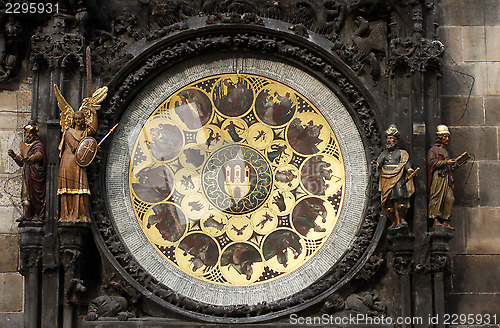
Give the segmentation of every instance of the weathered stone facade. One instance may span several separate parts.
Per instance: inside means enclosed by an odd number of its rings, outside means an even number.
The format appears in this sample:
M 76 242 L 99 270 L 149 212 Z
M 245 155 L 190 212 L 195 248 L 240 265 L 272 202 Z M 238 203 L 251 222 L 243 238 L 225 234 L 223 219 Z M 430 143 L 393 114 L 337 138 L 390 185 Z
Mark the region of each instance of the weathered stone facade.
M 446 313 L 467 314 L 500 314 L 499 260 L 500 246 L 497 237 L 500 208 L 500 106 L 500 4 L 495 0 L 433 1 L 290 1 L 276 2 L 204 1 L 202 6 L 189 1 L 170 1 L 167 6 L 160 1 L 126 1 L 127 12 L 117 16 L 109 4 L 100 13 L 95 4 L 79 1 L 66 3 L 68 16 L 60 15 L 34 22 L 31 53 L 20 58 L 8 77 L 0 81 L 0 182 L 3 186 L 0 198 L 0 326 L 22 327 L 25 294 L 23 277 L 19 272 L 19 237 L 16 220 L 20 215 L 20 170 L 7 155 L 7 149 L 19 149 L 22 141 L 22 127 L 31 117 L 42 123 L 42 138 L 49 150 L 49 180 L 56 175 L 59 129 L 55 104 L 50 81 L 63 84 L 69 94 L 69 102 L 75 107 L 84 91 L 83 43 L 89 44 L 94 52 L 94 84 L 114 83 L 108 106 L 114 111 L 103 109 L 101 124 L 109 129 L 121 113 L 132 88 L 142 87 L 141 79 L 147 80 L 150 71 L 212 49 L 221 51 L 228 45 L 234 51 L 278 54 L 338 85 L 357 113 L 366 137 L 367 152 L 373 157 L 381 148 L 381 130 L 395 122 L 401 129 L 403 147 L 409 150 L 414 162 L 423 168 L 426 149 L 433 143 L 435 126 L 440 123 L 449 125 L 451 133 L 449 150 L 453 157 L 467 150 L 475 160 L 455 173 L 455 205 L 452 224 L 456 229 L 449 243 L 448 262 L 446 244 L 448 236 L 434 235 L 433 256 L 424 257 L 427 238 L 425 178 L 418 178 L 411 234 L 391 236 L 388 242 L 380 229 L 376 230 L 379 209 L 375 206 L 370 207 L 356 247 L 329 279 L 336 284 L 343 275 L 356 275 L 343 293 L 352 294 L 370 289 L 378 290 L 387 303 L 389 315 L 425 316 L 439 310 L 439 304 L 432 305 L 431 284 L 444 283 Z M 114 235 L 99 199 L 93 199 L 94 215 L 101 232 L 94 232 L 98 247 L 93 242 L 85 261 L 101 258 L 102 263 L 94 269 L 83 270 L 83 281 L 90 280 L 90 292 L 80 304 L 80 313 L 91 298 L 112 291 L 126 297 L 133 308 L 150 307 L 146 314 L 164 316 L 166 311 L 156 306 L 178 306 L 192 312 L 204 306 L 202 313 L 222 317 L 223 310 L 172 297 L 169 288 L 157 288 L 149 276 L 142 275 Z M 60 260 L 64 272 L 76 257 L 56 259 L 44 253 L 44 274 L 53 275 L 43 287 L 56 298 L 58 293 L 53 264 Z M 327 45 L 346 70 L 341 74 L 357 76 L 349 80 L 324 63 L 317 49 L 306 52 L 304 44 L 311 41 L 319 48 Z M 252 317 L 281 310 L 278 304 L 265 304 L 256 308 L 234 310 L 242 317 Z M 114 267 L 119 265 L 144 286 L 145 292 L 153 294 L 152 300 L 138 292 L 130 282 L 119 278 Z M 298 304 L 321 293 L 328 286 L 318 285 L 315 290 L 288 301 L 290 306 L 303 310 Z M 366 249 L 371 256 L 362 269 L 350 271 Z M 49 236 L 43 244 L 46 249 L 59 251 L 57 244 Z M 47 226 L 46 234 L 58 232 L 53 217 Z M 362 99 L 357 90 L 365 90 L 372 96 L 368 100 Z M 238 26 L 251 26 L 247 34 L 238 34 Z M 59 320 L 44 312 L 40 315 L 51 323 Z M 99 170 L 90 170 L 93 181 L 99 181 Z M 162 54 L 155 48 L 159 43 L 170 49 Z M 120 71 L 129 61 L 138 63 L 126 68 L 136 73 Z M 203 29 L 215 31 L 199 37 L 195 34 Z M 46 211 L 57 218 L 57 205 Z M 19 51 L 27 47 L 27 41 L 21 37 Z M 148 62 L 139 55 L 144 52 L 153 58 Z M 116 262 L 106 260 L 107 254 L 103 249 L 107 249 Z M 69 300 L 65 299 L 60 301 L 72 312 Z M 168 38 L 178 33 L 178 44 Z M 311 316 L 322 303 L 316 302 Z M 203 22 L 195 15 L 200 10 Z M 4 15 L 0 18 L 4 24 L 8 17 Z M 373 205 L 378 198 L 371 195 Z M 16 16 L 23 23 L 27 18 Z M 376 115 L 369 108 L 378 108 Z
M 497 229 L 500 218 L 500 185 L 498 181 L 500 174 L 499 142 L 500 84 L 499 76 L 500 60 L 500 23 L 498 19 L 500 11 L 500 4 L 496 1 L 441 1 L 439 36 L 447 48 L 444 58 L 445 62 L 443 73 L 442 93 L 440 98 L 443 122 L 451 127 L 450 153 L 459 154 L 466 150 L 475 155 L 475 162 L 472 168 L 457 171 L 455 190 L 457 198 L 453 221 L 457 229 L 455 237 L 450 242 L 452 272 L 448 298 L 449 313 L 499 313 L 500 290 L 498 284 L 498 266 L 494 264 L 499 260 L 500 248 Z

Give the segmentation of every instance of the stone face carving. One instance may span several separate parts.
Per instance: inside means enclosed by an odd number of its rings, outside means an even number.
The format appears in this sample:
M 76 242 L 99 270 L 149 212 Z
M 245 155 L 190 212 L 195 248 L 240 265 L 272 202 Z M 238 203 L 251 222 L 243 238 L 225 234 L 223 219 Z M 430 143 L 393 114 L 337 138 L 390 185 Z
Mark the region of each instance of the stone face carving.
M 24 135 L 25 141 L 21 147 L 19 154 L 16 154 L 11 148 L 8 152 L 9 156 L 16 162 L 16 164 L 23 168 L 22 180 L 23 180 L 21 195 L 23 214 L 17 221 L 44 221 L 46 204 L 46 173 L 47 161 L 44 146 L 38 138 L 38 132 L 39 128 L 32 121 L 24 127 Z

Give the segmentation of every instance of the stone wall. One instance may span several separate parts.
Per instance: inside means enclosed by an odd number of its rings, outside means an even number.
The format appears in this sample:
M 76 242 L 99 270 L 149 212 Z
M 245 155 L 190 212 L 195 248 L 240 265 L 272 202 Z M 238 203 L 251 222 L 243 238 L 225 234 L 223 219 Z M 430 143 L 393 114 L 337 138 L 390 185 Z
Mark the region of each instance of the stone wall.
M 499 151 L 500 109 L 500 19 L 500 3 L 496 0 L 442 0 L 439 35 L 446 47 L 445 66 L 442 83 L 441 105 L 443 122 L 451 126 L 450 149 L 451 156 L 456 156 L 465 151 L 475 155 L 475 161 L 473 165 L 468 164 L 456 171 L 455 178 L 456 201 L 452 223 L 456 228 L 455 238 L 451 241 L 452 267 L 451 285 L 449 289 L 447 312 L 460 314 L 477 313 L 485 313 L 496 314 L 500 313 L 500 287 L 499 280 L 500 242 L 498 238 L 500 231 L 500 163 Z
M 24 287 L 23 278 L 18 271 L 18 258 L 19 254 L 17 224 L 15 220 L 21 215 L 20 194 L 21 170 L 7 154 L 8 149 L 13 149 L 17 154 L 22 143 L 23 132 L 22 128 L 30 118 L 31 94 L 31 81 L 15 81 L 11 86 L 13 90 L 0 90 L 0 251 L 0 327 L 21 327 L 24 295 Z

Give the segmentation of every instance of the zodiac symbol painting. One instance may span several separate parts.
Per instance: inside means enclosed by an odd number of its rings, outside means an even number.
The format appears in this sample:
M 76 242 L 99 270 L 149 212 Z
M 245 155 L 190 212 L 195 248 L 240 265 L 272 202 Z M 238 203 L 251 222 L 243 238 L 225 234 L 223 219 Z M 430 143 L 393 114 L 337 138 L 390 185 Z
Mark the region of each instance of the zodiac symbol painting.
M 168 97 L 153 111 L 135 140 L 131 155 L 129 178 L 129 193 L 137 220 L 148 240 L 167 261 L 185 274 L 206 282 L 231 286 L 249 286 L 280 278 L 295 270 L 312 258 L 323 245 L 334 229 L 340 212 L 344 195 L 345 175 L 343 158 L 335 135 L 326 118 L 305 97 L 286 85 L 257 75 L 241 74 L 227 74 L 205 78 L 189 84 Z

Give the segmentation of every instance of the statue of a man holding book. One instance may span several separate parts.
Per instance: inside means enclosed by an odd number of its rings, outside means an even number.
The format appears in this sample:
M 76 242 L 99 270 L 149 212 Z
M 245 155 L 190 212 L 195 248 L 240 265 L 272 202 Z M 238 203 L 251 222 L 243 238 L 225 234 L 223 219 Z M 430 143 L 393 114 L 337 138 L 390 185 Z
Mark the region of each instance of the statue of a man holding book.
M 435 143 L 429 150 L 427 156 L 428 184 L 429 199 L 428 206 L 428 218 L 434 221 L 434 226 L 444 226 L 453 229 L 455 229 L 449 225 L 454 199 L 453 191 L 454 187 L 454 182 L 452 174 L 453 170 L 465 163 L 469 159 L 469 155 L 465 153 L 455 159 L 451 159 L 447 150 L 447 146 L 449 141 L 450 132 L 446 125 L 438 125 L 436 133 L 436 139 Z

